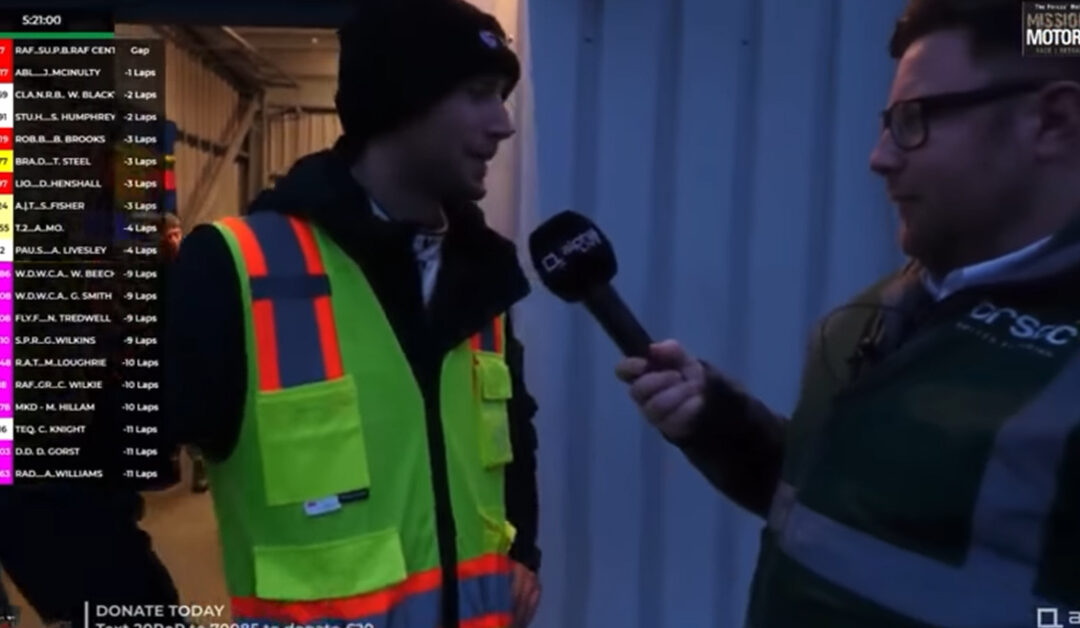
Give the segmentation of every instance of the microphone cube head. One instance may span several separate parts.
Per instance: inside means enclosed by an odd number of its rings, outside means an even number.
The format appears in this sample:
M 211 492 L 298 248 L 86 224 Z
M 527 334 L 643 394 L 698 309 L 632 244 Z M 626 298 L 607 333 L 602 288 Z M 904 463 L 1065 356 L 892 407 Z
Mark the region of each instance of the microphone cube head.
M 593 289 L 610 283 L 617 272 L 617 264 L 612 246 L 601 230 L 585 216 L 571 211 L 564 211 L 544 222 L 529 236 L 529 249 L 533 265 L 545 286 L 554 294 L 565 301 L 574 302 L 583 300 Z

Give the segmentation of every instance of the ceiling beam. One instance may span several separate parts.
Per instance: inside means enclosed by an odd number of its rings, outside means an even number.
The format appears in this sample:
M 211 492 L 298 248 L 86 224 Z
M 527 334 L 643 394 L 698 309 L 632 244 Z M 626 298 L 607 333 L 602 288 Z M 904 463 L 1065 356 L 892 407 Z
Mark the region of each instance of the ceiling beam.
M 230 39 L 240 46 L 241 50 L 245 52 L 250 61 L 261 70 L 266 70 L 274 75 L 274 84 L 289 86 L 299 86 L 289 72 L 283 70 L 275 63 L 262 54 L 260 50 L 232 28 L 227 26 L 221 26 L 220 30 Z
M 336 55 L 339 51 L 339 46 L 335 43 L 324 44 L 320 42 L 316 44 L 300 41 L 294 42 L 276 41 L 245 35 L 246 39 L 260 51 L 274 53 L 281 52 L 310 53 L 319 53 Z M 233 47 L 223 44 L 209 44 L 212 49 L 229 49 Z
M 294 107 L 292 106 L 320 108 L 334 106 L 334 96 L 337 88 L 336 81 L 302 82 L 300 89 L 280 88 L 268 88 L 267 93 L 268 106 Z
M 335 82 L 337 77 L 336 72 L 302 72 L 300 73 L 290 73 L 290 77 L 294 79 L 299 83 L 328 81 Z M 287 85 L 277 85 L 280 87 L 291 87 Z
M 200 177 L 198 186 L 193 190 L 190 208 L 188 228 L 202 221 L 210 206 L 209 202 L 212 194 L 228 168 L 236 159 L 242 147 L 243 142 L 252 126 L 255 116 L 260 104 L 258 100 L 252 100 L 243 106 L 242 112 L 228 131 L 222 141 L 227 147 L 223 156 L 207 162 Z
M 291 54 L 274 54 L 262 48 L 258 48 L 263 55 L 283 72 L 300 79 L 303 75 L 314 76 L 336 76 L 338 68 L 338 57 L 337 53 L 323 52 L 314 53 L 308 52 L 299 52 Z

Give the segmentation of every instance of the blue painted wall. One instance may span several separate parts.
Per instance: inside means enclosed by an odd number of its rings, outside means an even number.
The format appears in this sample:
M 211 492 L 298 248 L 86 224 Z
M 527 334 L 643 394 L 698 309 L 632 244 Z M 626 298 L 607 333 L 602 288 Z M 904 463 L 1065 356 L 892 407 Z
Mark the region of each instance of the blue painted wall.
M 865 284 L 898 265 L 893 219 L 881 185 L 866 166 L 893 67 L 886 53 L 886 40 L 902 2 L 897 0 L 529 0 L 527 14 L 536 139 L 536 209 L 522 218 L 521 234 L 561 209 L 572 208 L 592 216 L 614 241 L 621 268 L 615 285 L 656 338 L 674 337 L 734 376 L 777 411 L 790 413 L 811 322 Z M 544 602 L 536 625 L 546 628 L 740 627 L 761 523 L 721 498 L 675 450 L 644 425 L 612 374 L 617 351 L 583 311 L 558 301 L 539 287 L 517 313 L 528 358 L 528 380 L 542 407 L 539 416 Z

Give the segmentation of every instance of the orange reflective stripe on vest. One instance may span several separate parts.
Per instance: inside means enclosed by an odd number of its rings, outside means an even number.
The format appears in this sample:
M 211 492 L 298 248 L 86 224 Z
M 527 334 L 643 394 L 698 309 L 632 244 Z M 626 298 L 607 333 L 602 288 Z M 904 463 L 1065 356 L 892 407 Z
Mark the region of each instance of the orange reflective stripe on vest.
M 469 338 L 469 347 L 474 352 L 483 351 L 497 353 L 501 352 L 502 348 L 502 331 L 500 327 L 500 318 L 496 317 L 490 323 L 486 325 L 478 332 Z M 472 385 L 475 390 L 477 385 L 475 370 L 474 370 Z
M 511 625 L 512 601 L 510 597 L 510 561 L 506 555 L 491 554 L 459 563 L 457 571 L 459 583 L 459 612 L 461 619 L 458 628 L 503 628 Z
M 286 221 L 246 221 L 231 216 L 220 221 L 234 234 L 243 256 L 250 285 L 259 389 L 263 392 L 342 377 L 343 368 L 331 306 L 329 282 L 310 226 L 292 216 Z M 284 362 L 279 360 L 279 355 L 292 356 Z M 320 347 L 317 354 L 305 347 Z M 264 253 L 264 249 L 274 253 L 269 258 Z
M 474 351 L 484 351 L 496 353 L 501 353 L 502 349 L 502 331 L 500 327 L 500 317 L 495 317 L 490 323 L 486 325 L 469 339 L 470 348 Z
M 281 387 L 278 376 L 274 318 L 271 304 L 268 299 L 252 299 L 252 313 L 259 378 L 259 389 L 264 390 L 275 390 Z M 256 236 L 244 221 L 235 217 L 228 217 L 221 220 L 222 224 L 229 228 L 236 240 L 241 251 L 249 278 L 265 277 L 267 273 L 265 258 Z
M 471 619 L 463 620 L 459 623 L 459 628 L 508 628 L 512 622 L 512 615 L 509 613 L 494 613 Z
M 436 568 L 415 574 L 395 586 L 366 594 L 344 598 L 306 602 L 282 602 L 251 598 L 231 598 L 233 621 L 268 627 L 295 625 L 331 625 L 345 627 L 350 623 L 379 628 L 433 628 L 439 625 L 441 570 Z M 510 574 L 510 560 L 504 555 L 489 555 L 463 562 L 458 566 L 460 613 L 459 628 L 508 628 L 512 620 L 508 581 Z
M 343 370 L 329 294 L 316 296 L 313 300 L 320 347 L 322 351 L 326 379 L 332 379 L 342 376 Z M 303 254 L 306 270 L 309 275 L 324 275 L 325 273 L 320 255 L 310 225 L 293 217 L 288 218 Z

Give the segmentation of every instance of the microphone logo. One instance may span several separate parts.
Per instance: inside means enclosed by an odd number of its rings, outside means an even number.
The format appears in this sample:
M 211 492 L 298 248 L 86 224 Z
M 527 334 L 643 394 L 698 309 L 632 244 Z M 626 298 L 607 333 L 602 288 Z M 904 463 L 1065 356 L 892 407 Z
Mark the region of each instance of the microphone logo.
M 550 252 L 541 260 L 541 264 L 545 272 L 550 273 L 554 272 L 563 268 L 566 266 L 564 259 L 554 252 Z
M 551 273 L 567 267 L 566 258 L 576 253 L 586 253 L 594 248 L 603 244 L 603 240 L 596 228 L 590 228 L 563 244 L 557 252 L 550 252 L 542 258 L 541 264 L 545 272 Z
M 572 302 L 579 301 L 595 290 L 610 282 L 617 272 L 617 266 L 613 250 L 604 232 L 587 218 L 571 211 L 564 211 L 546 221 L 529 235 L 529 248 L 533 265 L 545 286 L 562 299 Z

